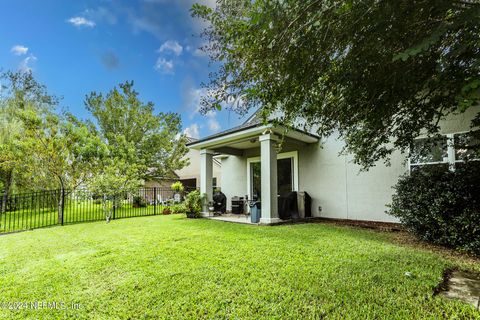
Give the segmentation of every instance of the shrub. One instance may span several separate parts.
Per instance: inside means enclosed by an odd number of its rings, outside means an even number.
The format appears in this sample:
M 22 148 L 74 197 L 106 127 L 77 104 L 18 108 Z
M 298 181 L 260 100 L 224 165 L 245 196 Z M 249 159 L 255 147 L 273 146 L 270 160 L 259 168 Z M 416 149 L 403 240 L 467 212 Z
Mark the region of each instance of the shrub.
M 171 208 L 169 207 L 165 207 L 164 209 L 163 207 L 162 214 L 164 215 L 168 215 L 172 213 L 171 210 Z
M 395 187 L 396 192 L 393 197 L 390 207 L 389 214 L 399 218 L 406 228 L 424 240 L 480 255 L 480 164 L 472 162 L 458 166 L 455 173 L 435 166 L 427 166 L 400 179 Z
M 136 208 L 142 207 L 146 207 L 147 205 L 146 201 L 143 197 L 139 196 L 135 196 L 133 197 L 132 206 Z
M 184 187 L 182 183 L 179 181 L 175 182 L 171 185 L 172 192 L 173 191 L 179 193 L 180 193 L 184 191 Z
M 186 196 L 184 204 L 185 206 L 187 217 L 199 217 L 201 216 L 202 204 L 202 198 L 199 191 L 197 190 L 191 192 Z
M 102 204 L 102 199 L 100 198 L 96 198 L 98 199 L 94 199 L 93 202 L 94 204 L 98 205 Z
M 171 212 L 173 214 L 181 214 L 186 213 L 186 208 L 184 204 L 177 204 L 170 206 Z

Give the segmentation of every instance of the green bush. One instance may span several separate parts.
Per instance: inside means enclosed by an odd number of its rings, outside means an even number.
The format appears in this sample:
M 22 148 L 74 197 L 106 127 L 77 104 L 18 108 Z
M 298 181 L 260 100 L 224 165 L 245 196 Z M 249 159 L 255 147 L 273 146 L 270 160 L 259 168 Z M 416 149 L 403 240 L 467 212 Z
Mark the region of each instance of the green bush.
M 184 204 L 186 211 L 187 217 L 189 217 L 196 218 L 201 216 L 202 204 L 202 198 L 199 191 L 195 190 L 187 194 Z
M 136 208 L 142 207 L 146 207 L 147 205 L 146 201 L 143 197 L 139 196 L 135 196 L 133 197 L 132 206 Z
M 184 204 L 175 204 L 171 206 L 170 205 L 171 213 L 174 214 L 181 214 L 186 213 L 186 208 Z
M 480 255 L 480 164 L 472 162 L 458 166 L 455 172 L 434 166 L 425 166 L 420 170 L 412 172 L 410 176 L 405 176 L 400 179 L 395 187 L 396 192 L 393 197 L 390 207 L 389 214 L 399 218 L 406 228 L 424 240 L 434 243 L 458 249 Z

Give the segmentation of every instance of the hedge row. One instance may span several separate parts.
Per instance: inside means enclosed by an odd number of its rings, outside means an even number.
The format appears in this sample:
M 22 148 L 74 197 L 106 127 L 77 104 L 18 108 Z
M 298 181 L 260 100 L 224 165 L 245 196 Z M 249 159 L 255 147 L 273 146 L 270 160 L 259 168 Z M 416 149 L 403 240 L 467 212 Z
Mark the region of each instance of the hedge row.
M 453 172 L 437 166 L 425 166 L 407 176 L 402 177 L 395 187 L 396 192 L 392 200 L 389 213 L 399 218 L 404 226 L 422 239 L 434 243 L 458 249 L 480 255 L 480 164 L 476 161 L 456 167 L 458 168 Z

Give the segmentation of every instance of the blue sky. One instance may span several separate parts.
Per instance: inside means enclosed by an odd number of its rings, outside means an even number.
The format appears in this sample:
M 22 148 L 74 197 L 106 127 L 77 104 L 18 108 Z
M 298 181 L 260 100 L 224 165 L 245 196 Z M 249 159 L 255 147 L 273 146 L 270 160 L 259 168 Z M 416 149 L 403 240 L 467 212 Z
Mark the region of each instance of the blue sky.
M 140 0 L 136 1 L 118 0 L 77 1 L 51 0 L 17 0 L 7 1 L 3 0 L 0 12 L 0 67 L 4 70 L 31 69 L 38 80 L 47 86 L 49 92 L 63 98 L 61 106 L 83 119 L 90 117 L 83 104 L 85 95 L 92 91 L 105 93 L 121 82 L 133 80 L 142 100 L 154 102 L 157 111 L 173 111 L 181 114 L 183 126 L 189 136 L 202 137 L 241 123 L 238 115 L 227 110 L 203 116 L 198 111 L 200 97 L 202 93 L 201 82 L 208 80 L 208 73 L 212 71 L 208 58 L 198 49 L 204 41 L 198 36 L 205 23 L 190 17 L 189 9 L 195 1 L 214 7 L 215 0 Z

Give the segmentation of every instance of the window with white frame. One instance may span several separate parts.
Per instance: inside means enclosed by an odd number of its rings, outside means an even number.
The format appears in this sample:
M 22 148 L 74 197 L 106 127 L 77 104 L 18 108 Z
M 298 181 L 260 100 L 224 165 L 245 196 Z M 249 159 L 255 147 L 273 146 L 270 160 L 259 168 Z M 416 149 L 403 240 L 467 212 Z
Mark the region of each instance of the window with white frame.
M 424 138 L 416 139 L 411 150 L 410 163 L 410 170 L 413 171 L 418 169 L 425 165 L 429 165 L 448 166 L 448 146 L 449 148 L 448 140 L 446 136 L 438 136 L 433 138 Z
M 480 160 L 480 140 L 471 132 L 461 132 L 457 133 L 437 136 L 429 138 L 420 138 L 415 140 L 410 154 L 409 165 L 410 171 L 414 171 L 419 169 L 426 165 L 434 165 L 441 166 L 454 170 L 456 165 L 458 166 L 467 161 L 476 161 Z
M 217 179 L 218 178 L 214 177 L 212 179 L 212 185 L 213 191 L 214 193 L 217 188 Z
M 455 159 L 456 162 L 472 161 L 476 161 L 480 160 L 480 141 L 473 132 L 465 132 L 461 133 L 454 134 Z M 477 134 L 478 136 L 478 132 L 474 132 Z

